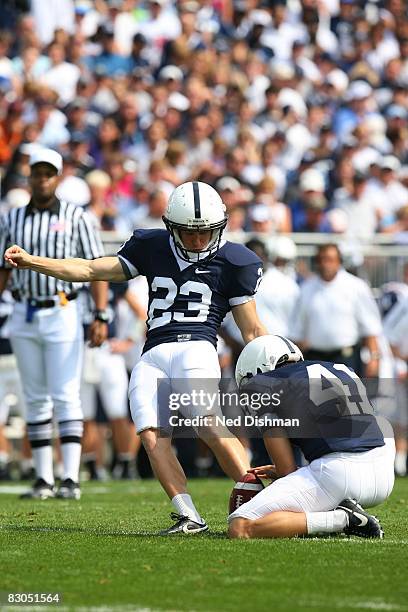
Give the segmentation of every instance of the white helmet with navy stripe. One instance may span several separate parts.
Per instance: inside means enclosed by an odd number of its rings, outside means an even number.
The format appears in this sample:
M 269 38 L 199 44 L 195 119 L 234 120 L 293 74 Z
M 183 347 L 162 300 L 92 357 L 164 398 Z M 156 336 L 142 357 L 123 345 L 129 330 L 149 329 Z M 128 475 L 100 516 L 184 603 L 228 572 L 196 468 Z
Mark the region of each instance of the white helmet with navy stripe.
M 264 335 L 254 339 L 245 346 L 240 355 L 236 365 L 235 376 L 238 387 L 248 379 L 259 374 L 274 370 L 280 366 L 304 360 L 303 355 L 299 348 L 290 340 L 282 336 L 274 335 Z
M 203 182 L 194 181 L 181 184 L 171 194 L 163 220 L 168 230 L 172 235 L 176 249 L 180 257 L 189 262 L 203 261 L 214 256 L 219 248 L 222 234 L 227 222 L 226 208 L 220 197 L 213 187 Z M 180 237 L 179 230 L 189 230 L 204 231 L 208 230 L 212 232 L 208 245 L 197 254 L 186 250 Z

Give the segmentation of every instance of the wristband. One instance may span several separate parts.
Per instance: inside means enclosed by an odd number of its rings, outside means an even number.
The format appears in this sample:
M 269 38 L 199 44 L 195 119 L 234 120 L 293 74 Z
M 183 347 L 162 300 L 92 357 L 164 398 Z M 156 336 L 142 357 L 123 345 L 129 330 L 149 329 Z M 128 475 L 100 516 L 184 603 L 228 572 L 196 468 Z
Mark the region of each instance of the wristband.
M 105 310 L 95 310 L 94 315 L 94 320 L 99 321 L 104 323 L 108 323 L 110 319 L 108 312 Z

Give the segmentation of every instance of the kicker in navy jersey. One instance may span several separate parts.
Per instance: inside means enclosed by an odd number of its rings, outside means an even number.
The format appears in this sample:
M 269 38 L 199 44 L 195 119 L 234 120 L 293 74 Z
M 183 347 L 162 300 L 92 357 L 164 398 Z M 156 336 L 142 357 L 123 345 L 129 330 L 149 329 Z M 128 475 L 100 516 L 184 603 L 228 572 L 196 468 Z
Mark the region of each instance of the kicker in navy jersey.
M 262 277 L 262 263 L 256 255 L 244 246 L 226 241 L 218 250 L 216 256 L 209 260 L 195 263 L 186 262 L 178 256 L 167 230 L 135 230 L 132 236 L 119 250 L 118 255 L 127 278 L 132 278 L 140 274 L 146 276 L 149 286 L 148 332 L 144 352 L 159 344 L 170 342 L 184 342 L 192 340 L 207 340 L 215 346 L 217 331 L 227 312 L 234 306 L 244 303 L 252 298 Z
M 364 452 L 384 445 L 384 437 L 375 417 L 364 386 L 353 370 L 341 364 L 317 361 L 300 361 L 257 375 L 241 387 L 241 391 L 250 395 L 254 393 L 279 394 L 280 401 L 272 409 L 268 406 L 256 411 L 259 422 L 266 415 L 280 419 L 298 420 L 299 426 L 285 428 L 291 443 L 299 448 L 309 462 L 331 453 L 342 452 Z M 267 423 L 259 429 L 265 434 L 270 428 Z
M 211 186 L 195 180 L 178 186 L 170 196 L 163 220 L 166 230 L 136 231 L 120 250 L 116 257 L 104 257 L 88 262 L 78 258 L 67 261 L 32 256 L 16 244 L 6 250 L 5 259 L 12 267 L 40 269 L 40 273 L 72 281 L 107 280 L 115 282 L 125 281 L 140 274 L 147 278 L 150 292 L 147 341 L 142 355 L 135 365 L 129 383 L 129 401 L 132 418 L 157 476 L 173 505 L 175 524 L 161 532 L 162 535 L 201 533 L 209 529 L 186 490 L 185 475 L 168 440 L 161 435 L 162 412 L 170 407 L 161 404 L 158 394 L 159 381 L 207 379 L 217 388 L 220 375 L 219 361 L 215 347 L 217 330 L 226 313 L 231 309 L 245 344 L 267 333 L 257 314 L 254 298 L 262 273 L 261 261 L 254 254 L 242 246 L 222 241 L 222 234 L 227 222 L 226 207 L 219 195 Z M 238 440 L 221 428 L 208 435 L 206 431 L 199 432 L 215 455 L 226 474 L 237 482 L 241 480 L 249 468 L 248 455 Z

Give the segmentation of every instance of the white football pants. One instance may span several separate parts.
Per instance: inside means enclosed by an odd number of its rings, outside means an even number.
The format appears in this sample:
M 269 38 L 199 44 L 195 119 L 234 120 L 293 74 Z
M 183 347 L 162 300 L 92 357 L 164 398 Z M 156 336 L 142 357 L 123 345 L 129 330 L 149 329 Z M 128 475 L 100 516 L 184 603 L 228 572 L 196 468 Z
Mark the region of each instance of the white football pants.
M 25 419 L 25 411 L 22 387 L 15 357 L 13 354 L 0 355 L 0 425 L 4 425 L 7 421 L 11 408 L 14 414 L 18 414 Z
M 307 466 L 301 468 L 285 477 L 278 479 L 232 513 L 229 517 L 229 521 L 235 518 L 243 518 L 255 520 L 275 511 L 308 512 L 321 512 L 334 510 L 344 499 L 353 498 L 363 506 L 369 507 L 382 503 L 391 493 L 394 483 L 394 467 L 395 449 L 394 438 L 385 438 L 385 446 L 375 448 L 362 453 L 340 452 L 329 454 L 313 461 Z
M 10 323 L 10 339 L 20 373 L 26 404 L 26 420 L 31 424 L 51 419 L 53 407 L 58 421 L 82 420 L 82 413 L 79 394 L 83 347 L 83 330 L 77 301 L 71 301 L 65 306 L 57 306 L 50 308 L 39 309 L 35 312 L 32 322 L 26 322 L 26 305 L 22 303 L 15 304 Z
M 184 343 L 180 342 L 164 343 L 154 347 L 142 355 L 139 361 L 133 369 L 129 386 L 129 396 L 131 413 L 138 433 L 146 429 L 153 428 L 166 427 L 171 413 L 168 402 L 160 405 L 158 401 L 158 381 L 163 380 L 173 381 L 171 385 L 178 384 L 178 392 L 189 392 L 188 379 L 206 379 L 204 387 L 216 393 L 218 389 L 218 383 L 221 376 L 217 352 L 214 346 L 209 341 L 191 341 Z M 215 413 L 207 410 L 207 406 L 196 406 L 195 412 L 209 415 Z M 177 392 L 176 387 L 171 390 Z
M 102 346 L 93 348 L 85 346 L 84 361 L 80 392 L 82 409 L 85 421 L 94 419 L 97 411 L 97 391 L 99 392 L 105 413 L 109 420 L 127 417 L 128 413 L 127 404 L 128 378 L 124 355 L 111 353 L 109 346 L 109 342 L 105 342 Z

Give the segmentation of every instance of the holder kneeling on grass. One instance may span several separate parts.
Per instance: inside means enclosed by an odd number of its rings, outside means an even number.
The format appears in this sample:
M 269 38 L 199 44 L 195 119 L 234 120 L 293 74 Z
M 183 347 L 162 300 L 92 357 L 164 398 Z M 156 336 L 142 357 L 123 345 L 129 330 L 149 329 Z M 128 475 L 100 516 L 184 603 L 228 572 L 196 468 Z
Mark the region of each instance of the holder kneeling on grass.
M 282 428 L 278 433 L 266 427 L 262 433 L 266 448 L 274 464 L 253 468 L 250 472 L 260 478 L 269 478 L 274 481 L 229 515 L 229 538 L 287 537 L 333 533 L 341 533 L 368 538 L 382 538 L 384 534 L 378 519 L 365 511 L 362 506 L 375 506 L 385 501 L 393 489 L 395 446 L 391 427 L 385 419 L 375 417 L 364 385 L 353 370 L 342 364 L 304 361 L 300 349 L 286 338 L 270 335 L 256 338 L 243 349 L 236 366 L 236 381 L 241 390 L 247 393 L 268 389 L 271 394 L 278 391 L 281 396 L 280 405 L 274 408 L 274 413 L 280 416 L 297 415 L 301 423 L 300 430 Z M 298 446 L 309 463 L 306 467 L 297 468 L 292 445 Z

